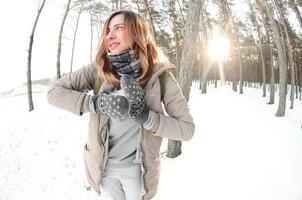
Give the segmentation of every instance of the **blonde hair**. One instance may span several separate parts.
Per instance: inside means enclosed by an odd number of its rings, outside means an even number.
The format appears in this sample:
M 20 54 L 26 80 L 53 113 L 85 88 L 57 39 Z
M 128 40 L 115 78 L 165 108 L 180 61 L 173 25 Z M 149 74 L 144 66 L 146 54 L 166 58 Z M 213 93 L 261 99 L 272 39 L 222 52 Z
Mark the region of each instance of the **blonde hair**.
M 113 68 L 111 63 L 107 57 L 108 50 L 106 46 L 106 38 L 108 26 L 112 18 L 120 14 L 124 15 L 124 21 L 127 27 L 125 30 L 127 34 L 132 34 L 134 41 L 133 50 L 135 50 L 136 54 L 139 58 L 141 62 L 142 75 L 138 78 L 140 85 L 145 85 L 150 78 L 155 64 L 158 60 L 159 50 L 152 37 L 149 30 L 149 26 L 146 20 L 145 20 L 139 15 L 131 11 L 122 10 L 113 13 L 106 21 L 103 27 L 102 31 L 102 35 L 96 51 L 95 63 L 97 67 L 100 78 L 109 82 L 119 88 L 120 83 L 119 79 L 115 76 L 113 72 Z

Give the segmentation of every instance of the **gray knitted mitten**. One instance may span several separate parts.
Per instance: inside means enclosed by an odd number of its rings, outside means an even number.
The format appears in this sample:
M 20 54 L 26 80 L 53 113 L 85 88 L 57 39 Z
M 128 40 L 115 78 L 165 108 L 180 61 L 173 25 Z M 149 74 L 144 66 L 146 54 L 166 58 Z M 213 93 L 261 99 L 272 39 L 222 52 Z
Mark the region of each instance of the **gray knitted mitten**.
M 127 98 L 129 102 L 129 114 L 131 118 L 142 123 L 144 123 L 147 121 L 149 113 L 149 109 L 145 103 L 145 93 L 144 91 L 137 81 L 137 80 L 127 75 L 123 75 L 121 78 L 121 87 L 124 91 L 125 95 Z
M 112 93 L 114 89 L 114 87 L 113 86 L 109 86 L 102 91 L 100 95 L 93 96 L 94 106 L 95 104 L 95 110 L 97 113 L 101 112 L 108 116 L 109 118 L 118 119 L 122 119 L 127 115 L 129 108 L 129 104 L 127 98 L 124 96 Z

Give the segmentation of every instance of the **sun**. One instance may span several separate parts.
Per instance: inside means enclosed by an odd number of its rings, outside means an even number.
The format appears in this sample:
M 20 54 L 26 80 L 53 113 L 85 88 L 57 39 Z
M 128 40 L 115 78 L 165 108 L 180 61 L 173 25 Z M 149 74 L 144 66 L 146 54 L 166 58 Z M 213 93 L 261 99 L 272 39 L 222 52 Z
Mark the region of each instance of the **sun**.
M 224 36 L 217 35 L 215 36 L 211 37 L 208 43 L 208 51 L 212 59 L 218 60 L 221 61 L 228 57 L 229 54 L 230 42 L 228 38 Z

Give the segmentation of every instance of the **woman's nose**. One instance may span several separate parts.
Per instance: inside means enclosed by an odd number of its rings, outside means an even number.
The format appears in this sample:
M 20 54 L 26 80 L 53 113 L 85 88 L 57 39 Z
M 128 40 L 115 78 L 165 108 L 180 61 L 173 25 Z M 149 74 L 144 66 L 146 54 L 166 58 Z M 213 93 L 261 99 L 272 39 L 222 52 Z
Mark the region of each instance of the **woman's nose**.
M 115 31 L 109 31 L 106 36 L 106 38 L 107 40 L 112 39 L 115 37 L 114 32 Z

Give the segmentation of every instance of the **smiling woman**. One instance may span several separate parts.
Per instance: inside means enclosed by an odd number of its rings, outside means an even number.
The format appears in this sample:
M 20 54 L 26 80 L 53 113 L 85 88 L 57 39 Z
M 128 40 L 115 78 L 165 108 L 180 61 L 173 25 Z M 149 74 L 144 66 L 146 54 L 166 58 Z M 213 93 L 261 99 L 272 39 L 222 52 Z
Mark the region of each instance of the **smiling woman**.
M 149 31 L 149 24 L 142 16 L 132 11 L 122 10 L 113 13 L 109 16 L 102 28 L 102 35 L 99 41 L 94 62 L 58 80 L 49 87 L 48 94 L 48 102 L 57 107 L 79 115 L 90 113 L 88 138 L 84 150 L 84 159 L 87 178 L 90 185 L 98 193 L 106 194 L 113 200 L 151 200 L 155 195 L 159 184 L 160 168 L 160 149 L 163 137 L 179 141 L 192 139 L 194 131 L 194 123 L 189 111 L 187 101 L 173 75 L 174 66 L 165 60 L 159 60 L 160 51 Z M 160 74 L 164 75 L 164 84 L 168 86 L 161 100 Z M 94 93 L 86 93 L 94 89 Z M 99 84 L 99 88 L 94 87 Z
M 214 36 L 209 40 L 208 45 L 208 50 L 210 55 L 212 59 L 220 61 L 224 60 L 229 54 L 230 41 L 229 40 L 227 37 L 219 35 Z

